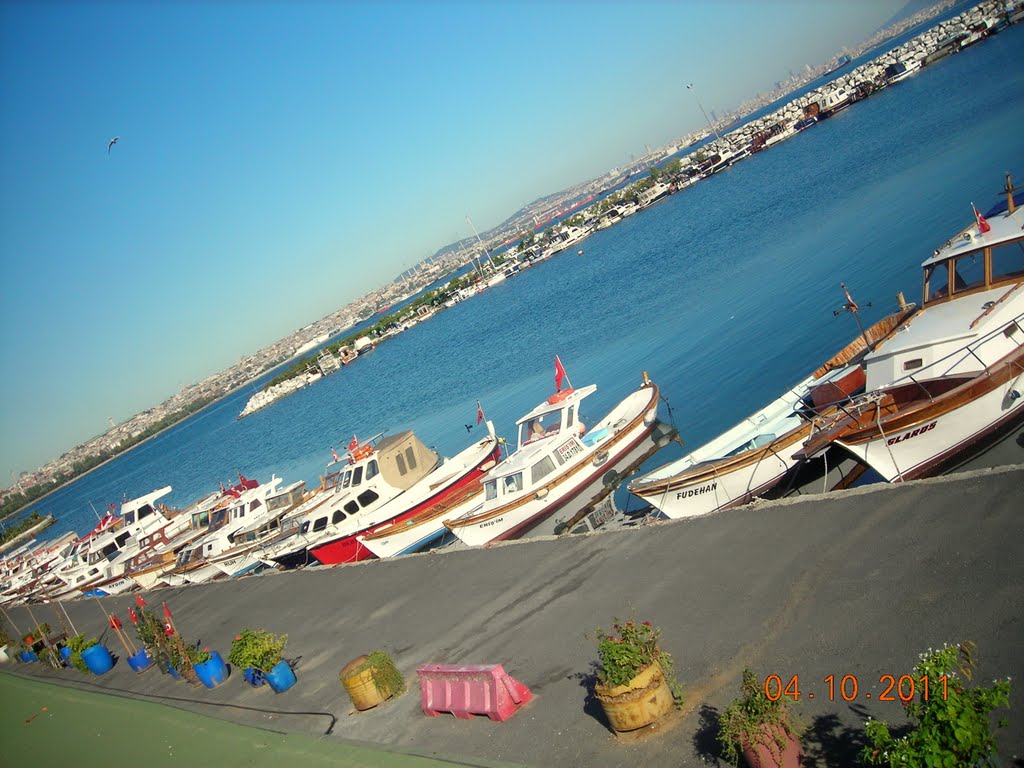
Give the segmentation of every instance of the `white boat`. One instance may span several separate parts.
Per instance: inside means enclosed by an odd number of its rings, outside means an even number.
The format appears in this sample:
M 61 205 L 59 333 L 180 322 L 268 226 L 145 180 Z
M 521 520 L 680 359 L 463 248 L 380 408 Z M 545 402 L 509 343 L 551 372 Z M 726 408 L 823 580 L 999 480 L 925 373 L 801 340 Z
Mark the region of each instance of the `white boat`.
M 794 476 L 798 462 L 792 455 L 810 435 L 814 414 L 864 389 L 865 376 L 862 361 L 870 346 L 876 349 L 916 311 L 911 306 L 878 322 L 774 401 L 699 448 L 632 481 L 629 485 L 630 492 L 648 502 L 669 518 L 694 517 L 742 505 L 788 485 L 785 481 Z M 822 466 L 820 491 L 832 490 L 855 480 L 860 471 L 844 471 L 840 464 L 839 470 L 828 473 L 829 467 Z
M 886 67 L 883 75 L 887 84 L 892 85 L 905 79 L 919 70 L 921 66 L 920 61 L 916 59 L 910 59 L 905 61 L 898 61 Z
M 1007 209 L 981 218 L 945 243 L 923 265 L 923 309 L 887 346 L 866 357 L 867 393 L 821 424 L 808 440 L 802 453 L 811 457 L 836 444 L 875 469 L 889 482 L 933 476 L 956 466 L 1024 424 L 1024 268 L 1024 211 L 1014 205 L 1012 184 L 1007 177 Z
M 643 385 L 620 403 L 603 419 L 586 431 L 579 415 L 580 402 L 597 390 L 596 385 L 560 391 L 518 420 L 518 446 L 515 452 L 487 474 L 483 482 L 485 499 L 480 509 L 466 517 L 446 520 L 445 525 L 467 545 L 475 546 L 522 536 L 554 533 L 555 525 L 551 520 L 556 513 L 567 508 L 583 510 L 603 493 L 606 479 L 617 478 L 634 451 L 649 436 L 655 425 L 658 403 L 658 388 L 644 375 Z
M 372 478 L 367 463 L 366 487 L 357 494 L 354 489 L 347 497 L 339 498 L 331 508 L 331 518 L 315 541 L 307 549 L 317 560 L 326 565 L 355 562 L 373 557 L 373 553 L 362 545 L 359 536 L 385 524 L 399 524 L 460 493 L 462 489 L 476 482 L 500 458 L 500 444 L 489 421 L 487 435 L 451 458 L 439 458 L 435 452 L 426 449 L 410 431 L 382 440 L 372 452 L 360 458 L 363 462 L 371 458 L 377 469 Z M 417 468 L 431 467 L 428 472 L 417 475 L 412 483 Z M 361 471 L 358 458 L 353 465 L 353 472 Z M 311 530 L 315 532 L 320 524 L 319 520 L 313 522 Z

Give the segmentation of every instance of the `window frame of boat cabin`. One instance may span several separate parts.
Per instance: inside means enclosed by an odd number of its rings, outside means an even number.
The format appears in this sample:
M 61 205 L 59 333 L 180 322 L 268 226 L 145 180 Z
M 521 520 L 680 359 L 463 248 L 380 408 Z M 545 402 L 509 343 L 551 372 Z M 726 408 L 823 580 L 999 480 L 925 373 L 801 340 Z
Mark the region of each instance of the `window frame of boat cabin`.
M 1024 238 L 1015 238 L 957 254 L 952 254 L 945 258 L 925 264 L 923 276 L 922 307 L 937 305 L 973 293 L 978 293 L 1002 286 L 1024 282 L 1024 270 L 1009 271 L 1004 274 L 996 274 L 993 269 L 993 257 L 1002 253 L 1010 253 L 1015 247 L 1024 257 Z M 983 255 L 984 280 L 980 283 L 969 284 L 960 287 L 956 285 L 958 274 L 956 270 L 957 264 L 965 260 L 974 258 Z M 945 285 L 931 293 L 932 276 L 940 267 L 946 270 Z

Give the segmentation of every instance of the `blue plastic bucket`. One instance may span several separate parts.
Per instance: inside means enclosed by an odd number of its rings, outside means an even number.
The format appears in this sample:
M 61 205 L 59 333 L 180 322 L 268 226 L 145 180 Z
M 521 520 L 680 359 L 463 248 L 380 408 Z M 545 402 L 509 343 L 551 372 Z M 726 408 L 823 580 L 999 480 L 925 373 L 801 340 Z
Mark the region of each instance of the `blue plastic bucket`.
M 69 664 L 72 653 L 71 649 L 66 645 L 60 647 L 59 652 L 60 657 L 67 663 Z
M 282 660 L 265 675 L 267 682 L 273 690 L 277 693 L 287 690 L 296 683 L 296 676 L 287 661 Z
M 19 656 L 22 662 L 26 663 L 37 662 L 39 659 L 35 652 L 30 650 L 26 650 L 21 652 Z
M 169 675 L 173 678 L 177 680 L 181 680 L 181 675 L 174 667 L 169 664 L 165 663 L 165 667 Z
M 213 689 L 226 680 L 227 676 L 227 668 L 223 660 L 218 652 L 213 651 L 209 660 L 195 666 L 194 669 L 199 679 L 205 687 Z
M 88 648 L 81 653 L 82 660 L 93 674 L 97 675 L 101 675 L 110 670 L 113 666 L 113 659 L 110 653 L 103 645 L 98 644 Z
M 266 681 L 264 674 L 259 670 L 252 668 L 244 668 L 243 675 L 245 681 L 254 687 L 262 686 Z
M 152 659 L 149 657 L 145 647 L 143 647 L 139 652 L 132 656 L 129 656 L 127 660 L 131 669 L 138 673 L 148 669 L 153 663 Z

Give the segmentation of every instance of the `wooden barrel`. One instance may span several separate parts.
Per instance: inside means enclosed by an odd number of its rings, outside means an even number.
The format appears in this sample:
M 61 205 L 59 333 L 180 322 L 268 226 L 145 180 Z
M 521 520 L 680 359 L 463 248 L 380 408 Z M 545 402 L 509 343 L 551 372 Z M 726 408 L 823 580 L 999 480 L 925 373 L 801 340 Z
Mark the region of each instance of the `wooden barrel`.
M 617 732 L 626 732 L 638 729 L 654 723 L 670 711 L 675 703 L 659 662 L 655 662 L 639 672 L 627 685 L 611 686 L 596 685 L 595 693 L 612 728 Z
M 359 672 L 359 668 L 364 665 L 368 657 L 364 655 L 354 659 L 344 666 L 340 674 L 342 683 L 357 710 L 362 711 L 372 708 L 380 704 L 383 699 L 377 689 L 372 676 L 372 669 L 368 667 Z

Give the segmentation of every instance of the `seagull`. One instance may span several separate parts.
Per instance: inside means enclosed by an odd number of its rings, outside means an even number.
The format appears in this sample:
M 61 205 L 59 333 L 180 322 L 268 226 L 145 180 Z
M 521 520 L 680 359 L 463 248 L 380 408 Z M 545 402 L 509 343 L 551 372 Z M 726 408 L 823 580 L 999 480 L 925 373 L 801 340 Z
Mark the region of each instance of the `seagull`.
M 108 141 L 107 150 L 109 155 L 112 146 L 117 143 L 120 137 L 119 136 L 115 136 Z

